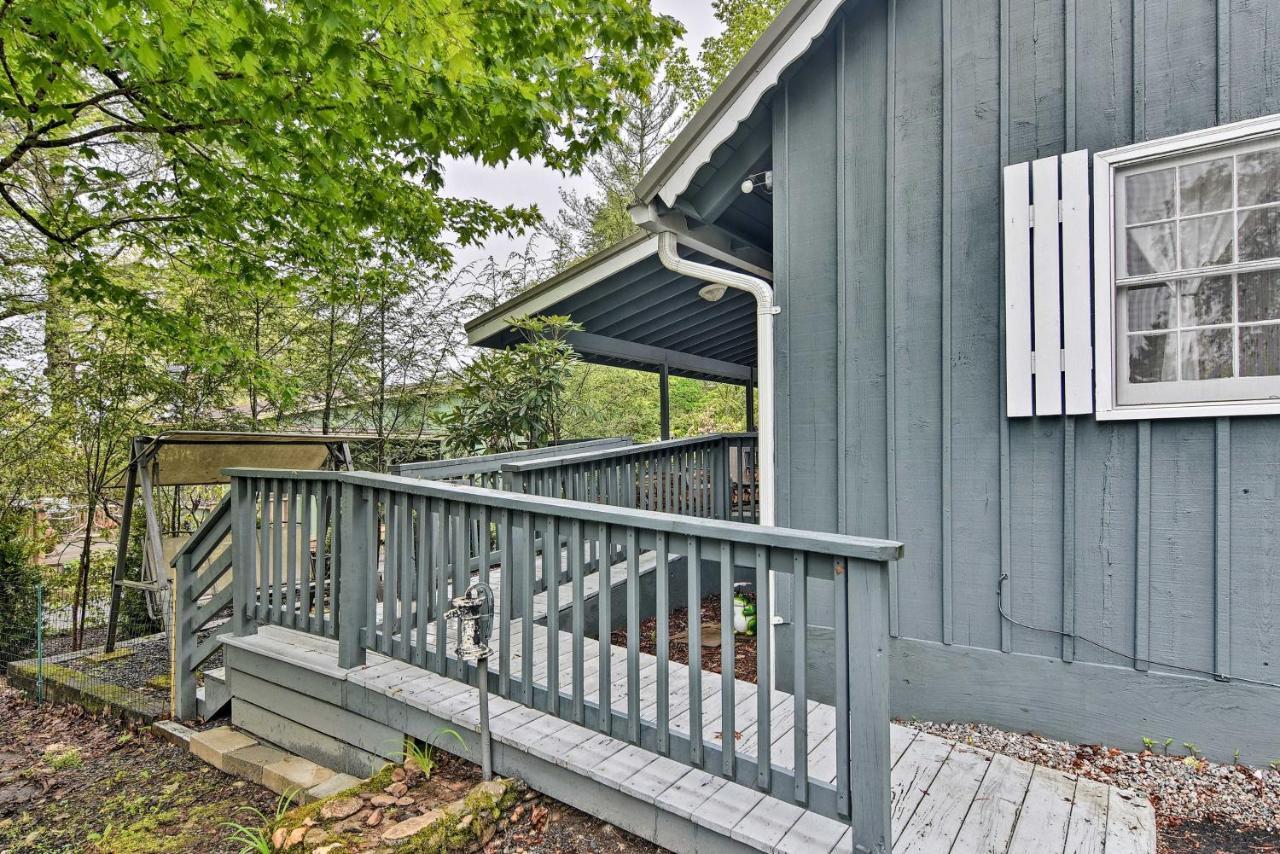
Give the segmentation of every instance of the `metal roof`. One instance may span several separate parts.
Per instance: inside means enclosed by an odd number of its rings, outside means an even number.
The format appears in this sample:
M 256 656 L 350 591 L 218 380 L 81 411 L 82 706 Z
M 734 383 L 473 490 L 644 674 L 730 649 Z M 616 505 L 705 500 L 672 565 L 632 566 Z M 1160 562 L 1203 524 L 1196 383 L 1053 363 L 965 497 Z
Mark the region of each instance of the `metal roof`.
M 697 292 L 704 282 L 674 273 L 663 267 L 657 255 L 657 237 L 641 232 L 573 266 L 466 324 L 469 341 L 476 346 L 507 348 L 523 339 L 509 326 L 509 318 L 526 315 L 566 315 L 583 326 L 584 332 L 570 334 L 569 341 L 586 361 L 655 371 L 664 362 L 673 375 L 742 383 L 750 380 L 755 363 L 755 304 L 748 294 L 731 290 L 715 303 L 701 299 Z M 683 254 L 700 263 L 714 263 L 710 257 L 685 249 Z

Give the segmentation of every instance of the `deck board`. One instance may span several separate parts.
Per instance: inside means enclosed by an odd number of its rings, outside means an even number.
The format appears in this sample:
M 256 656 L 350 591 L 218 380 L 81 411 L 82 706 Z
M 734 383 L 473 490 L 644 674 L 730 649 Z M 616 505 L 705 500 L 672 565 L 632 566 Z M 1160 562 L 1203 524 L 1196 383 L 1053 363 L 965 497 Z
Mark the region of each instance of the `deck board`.
M 891 725 L 891 813 L 895 852 L 989 852 L 993 854 L 1041 854 L 1048 850 L 1088 854 L 1153 854 L 1154 814 L 1144 799 L 1075 776 L 964 746 L 906 727 Z M 848 851 L 851 846 L 847 825 L 573 723 L 495 696 L 491 702 L 493 736 L 596 784 L 612 788 L 744 844 L 768 851 Z M 368 665 L 345 672 L 345 678 L 470 729 L 478 729 L 478 694 L 464 683 L 370 653 Z M 599 698 L 600 655 L 609 655 L 610 706 L 625 716 L 631 689 L 639 692 L 640 718 L 652 726 L 657 714 L 657 658 L 641 654 L 637 685 L 630 685 L 626 649 L 584 638 L 582 688 L 587 703 Z M 810 777 L 835 782 L 835 708 L 811 701 L 807 704 L 807 751 Z M 305 666 L 334 672 L 335 642 L 266 626 L 257 637 Z M 774 768 L 791 771 L 794 755 L 794 698 L 776 690 L 770 696 L 770 757 Z M 759 751 L 755 684 L 734 680 L 735 753 L 754 760 Z M 671 732 L 688 737 L 690 674 L 685 664 L 668 663 L 668 703 Z M 550 631 L 544 623 L 547 594 L 535 596 L 529 653 L 535 685 L 546 685 Z M 722 676 L 703 671 L 701 682 L 703 737 L 713 744 L 721 734 Z M 565 709 L 573 694 L 573 640 L 570 631 L 560 631 L 557 640 L 558 687 Z M 520 619 L 510 626 L 510 673 L 522 678 L 525 628 Z M 437 629 L 431 624 L 427 638 L 428 662 L 433 664 Z M 625 564 L 614 566 L 614 584 L 625 579 Z M 572 601 L 567 584 L 557 597 L 561 603 Z M 498 672 L 501 652 L 490 658 L 490 671 Z

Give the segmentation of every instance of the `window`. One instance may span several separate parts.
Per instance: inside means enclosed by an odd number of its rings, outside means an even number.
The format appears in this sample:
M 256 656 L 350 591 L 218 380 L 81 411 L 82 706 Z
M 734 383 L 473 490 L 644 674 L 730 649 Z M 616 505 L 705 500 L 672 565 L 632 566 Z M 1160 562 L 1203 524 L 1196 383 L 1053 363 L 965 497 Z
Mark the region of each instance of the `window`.
M 1095 164 L 1096 201 L 1110 202 L 1110 209 L 1096 211 L 1098 270 L 1097 366 L 1099 417 L 1143 417 L 1280 412 L 1280 119 L 1270 117 L 1099 154 Z

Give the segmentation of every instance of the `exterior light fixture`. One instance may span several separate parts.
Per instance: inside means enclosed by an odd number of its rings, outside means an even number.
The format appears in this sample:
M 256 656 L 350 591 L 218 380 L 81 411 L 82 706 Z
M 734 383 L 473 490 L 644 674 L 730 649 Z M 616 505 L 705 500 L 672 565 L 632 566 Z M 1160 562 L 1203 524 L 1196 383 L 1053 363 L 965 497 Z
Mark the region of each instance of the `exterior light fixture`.
M 726 285 L 718 283 L 708 283 L 699 289 L 698 294 L 700 298 L 709 302 L 717 302 L 723 297 L 727 289 Z

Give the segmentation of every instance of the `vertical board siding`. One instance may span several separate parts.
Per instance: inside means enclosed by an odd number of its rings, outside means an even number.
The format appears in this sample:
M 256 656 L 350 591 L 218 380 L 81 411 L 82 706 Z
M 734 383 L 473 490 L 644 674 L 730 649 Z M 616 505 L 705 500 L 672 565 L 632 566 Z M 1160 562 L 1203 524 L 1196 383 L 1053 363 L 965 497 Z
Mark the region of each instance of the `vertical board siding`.
M 893 581 L 891 618 L 896 635 L 1130 667 L 1185 668 L 1276 682 L 1280 665 L 1280 440 L 1277 418 L 1099 423 L 1089 416 L 1006 419 L 1002 372 L 1001 166 L 1083 149 L 1091 151 L 1280 111 L 1280 17 L 1272 0 L 978 0 L 893 0 L 851 5 L 774 93 L 775 269 L 783 312 L 778 337 L 779 520 L 788 524 L 899 538 L 908 549 Z M 829 595 L 815 588 L 809 614 L 816 625 L 830 620 Z M 1001 575 L 1007 571 L 1009 610 L 1031 630 L 999 618 Z

